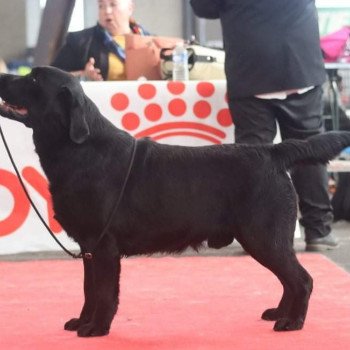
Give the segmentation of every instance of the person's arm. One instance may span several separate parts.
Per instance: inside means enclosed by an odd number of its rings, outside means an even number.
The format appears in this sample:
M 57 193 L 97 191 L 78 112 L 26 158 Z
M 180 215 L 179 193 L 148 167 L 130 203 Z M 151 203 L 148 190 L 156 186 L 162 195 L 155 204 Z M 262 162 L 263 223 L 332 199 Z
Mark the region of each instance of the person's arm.
M 220 17 L 221 1 L 222 0 L 190 0 L 190 3 L 192 7 L 195 14 L 199 17 L 210 19 L 216 19 Z

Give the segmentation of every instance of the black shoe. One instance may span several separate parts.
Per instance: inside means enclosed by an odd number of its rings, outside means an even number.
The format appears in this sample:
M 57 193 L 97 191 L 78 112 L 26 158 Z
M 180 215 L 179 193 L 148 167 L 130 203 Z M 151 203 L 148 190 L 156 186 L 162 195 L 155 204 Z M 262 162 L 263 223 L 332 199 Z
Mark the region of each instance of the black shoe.
M 324 237 L 312 239 L 306 241 L 306 251 L 310 251 L 313 252 L 329 250 L 335 249 L 339 247 L 339 240 L 334 236 L 330 233 L 330 234 Z

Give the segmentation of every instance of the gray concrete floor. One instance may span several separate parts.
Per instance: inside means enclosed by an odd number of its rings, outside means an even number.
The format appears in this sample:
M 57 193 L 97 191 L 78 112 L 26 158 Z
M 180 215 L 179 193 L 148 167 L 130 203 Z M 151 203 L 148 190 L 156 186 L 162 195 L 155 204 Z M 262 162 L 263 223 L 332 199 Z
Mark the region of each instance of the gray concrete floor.
M 333 224 L 333 228 L 332 231 L 336 237 L 338 237 L 340 241 L 340 247 L 334 250 L 329 250 L 322 253 L 338 265 L 342 267 L 350 273 L 350 222 L 340 221 Z M 304 245 L 303 240 L 296 240 L 296 251 L 304 251 L 305 243 Z
M 340 221 L 333 224 L 332 233 L 340 239 L 340 247 L 334 250 L 329 250 L 322 253 L 338 265 L 346 270 L 350 273 L 350 222 Z M 59 251 L 57 252 L 46 252 L 28 253 L 9 255 L 0 255 L 0 261 L 23 261 L 32 260 L 63 259 L 72 259 L 63 252 Z M 236 256 L 245 255 L 245 254 L 240 245 L 236 242 L 227 247 L 218 250 L 206 248 L 197 253 L 192 250 L 188 250 L 179 256 L 193 256 L 197 255 L 202 256 Z M 305 253 L 305 244 L 303 238 L 297 238 L 294 245 L 297 253 Z

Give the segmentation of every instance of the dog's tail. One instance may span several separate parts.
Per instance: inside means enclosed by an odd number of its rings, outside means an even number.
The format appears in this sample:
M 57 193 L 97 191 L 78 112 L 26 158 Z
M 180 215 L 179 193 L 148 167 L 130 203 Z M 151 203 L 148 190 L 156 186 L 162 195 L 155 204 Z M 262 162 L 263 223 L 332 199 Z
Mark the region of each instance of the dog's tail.
M 274 164 L 280 169 L 288 169 L 298 163 L 326 163 L 338 155 L 342 150 L 350 145 L 350 132 L 342 131 L 337 132 L 333 131 L 309 137 L 307 140 L 287 140 L 281 143 L 272 146 L 271 153 Z

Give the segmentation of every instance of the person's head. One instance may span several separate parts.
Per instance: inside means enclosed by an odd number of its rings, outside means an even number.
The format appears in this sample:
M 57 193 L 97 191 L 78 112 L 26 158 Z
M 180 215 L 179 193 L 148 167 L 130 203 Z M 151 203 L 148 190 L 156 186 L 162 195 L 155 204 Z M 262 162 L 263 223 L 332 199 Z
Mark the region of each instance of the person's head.
M 133 0 L 98 0 L 99 15 L 99 19 L 98 21 L 101 26 L 108 31 L 111 35 L 126 34 L 130 32 L 129 22 L 133 12 L 134 6 Z

